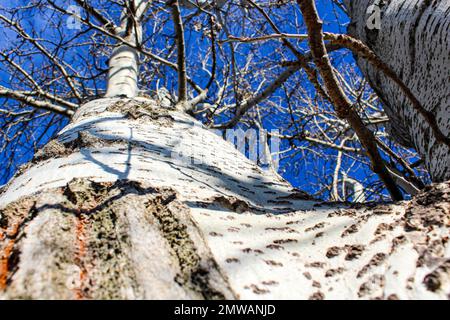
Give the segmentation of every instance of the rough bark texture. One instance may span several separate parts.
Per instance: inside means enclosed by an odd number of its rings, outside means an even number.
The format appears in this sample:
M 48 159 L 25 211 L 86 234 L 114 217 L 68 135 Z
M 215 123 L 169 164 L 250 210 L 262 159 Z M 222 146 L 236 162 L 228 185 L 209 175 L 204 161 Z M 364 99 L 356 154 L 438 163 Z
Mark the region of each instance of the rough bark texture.
M 446 136 L 450 135 L 450 25 L 450 2 L 439 0 L 402 0 L 380 1 L 381 15 L 381 29 L 370 30 L 367 26 L 367 21 L 369 17 L 366 13 L 368 7 L 375 2 L 371 0 L 344 0 L 352 20 L 347 32 L 365 43 L 384 61 L 390 66 L 411 90 L 425 108 L 434 114 L 440 129 Z M 433 180 L 437 182 L 450 180 L 450 150 L 446 145 L 437 143 L 427 123 L 421 115 L 413 109 L 409 101 L 401 91 L 399 87 L 375 68 L 362 59 L 358 59 L 358 63 L 362 71 L 382 100 L 386 111 L 391 121 L 390 131 L 398 141 L 406 146 L 415 148 L 423 158 Z
M 0 298 L 62 298 L 67 299 L 122 298 L 127 299 L 162 298 L 221 299 L 226 298 L 345 299 L 354 298 L 371 299 L 450 298 L 449 246 L 450 186 L 446 183 L 431 186 L 412 201 L 395 204 L 350 206 L 317 202 L 292 187 L 271 171 L 264 171 L 248 160 L 230 144 L 188 116 L 176 110 L 158 108 L 156 101 L 141 98 L 131 99 L 107 98 L 87 103 L 78 112 L 71 123 L 58 137 L 38 153 L 33 161 L 21 170 L 0 195 Z

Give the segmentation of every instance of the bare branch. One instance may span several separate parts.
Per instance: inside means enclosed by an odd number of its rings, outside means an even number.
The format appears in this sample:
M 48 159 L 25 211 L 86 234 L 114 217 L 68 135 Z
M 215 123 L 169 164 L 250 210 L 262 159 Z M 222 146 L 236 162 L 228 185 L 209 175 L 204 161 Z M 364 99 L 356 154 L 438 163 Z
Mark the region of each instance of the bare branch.
M 13 99 L 39 109 L 50 111 L 63 115 L 67 117 L 71 117 L 74 112 L 64 107 L 59 106 L 46 101 L 37 100 L 27 93 L 25 92 L 21 92 L 10 90 L 0 85 L 0 97 L 9 98 Z
M 365 149 L 371 161 L 373 169 L 379 176 L 383 182 L 394 200 L 402 200 L 403 196 L 391 174 L 387 169 L 385 164 L 378 150 L 376 142 L 372 132 L 366 127 L 357 113 L 354 109 L 352 104 L 343 91 L 334 73 L 325 47 L 321 24 L 314 1 L 310 0 L 297 0 L 302 12 L 308 30 L 309 42 L 312 54 L 313 54 L 315 63 L 323 79 L 329 95 L 336 109 L 337 115 L 341 118 L 347 120 L 354 130 Z
M 182 19 L 178 0 L 171 0 L 166 3 L 171 7 L 172 15 L 174 22 L 176 43 L 177 45 L 178 84 L 178 103 L 183 103 L 187 101 L 187 87 L 186 64 L 186 54 L 184 34 L 184 28 Z
M 57 60 L 55 56 L 50 53 L 44 46 L 39 43 L 39 41 L 30 36 L 20 25 L 18 22 L 15 22 L 0 14 L 0 19 L 15 29 L 16 32 L 24 39 L 29 42 L 33 45 L 45 56 L 56 66 L 63 76 L 70 88 L 71 88 L 72 92 L 79 102 L 81 102 L 82 98 L 80 94 L 76 88 L 75 83 L 62 64 Z

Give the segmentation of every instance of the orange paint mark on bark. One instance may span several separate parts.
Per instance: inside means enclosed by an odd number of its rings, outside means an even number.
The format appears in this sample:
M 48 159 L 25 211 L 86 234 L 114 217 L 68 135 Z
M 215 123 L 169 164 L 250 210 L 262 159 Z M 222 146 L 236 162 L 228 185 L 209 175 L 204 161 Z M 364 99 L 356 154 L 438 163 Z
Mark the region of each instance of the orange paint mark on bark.
M 9 240 L 4 249 L 2 253 L 1 259 L 0 262 L 0 290 L 4 290 L 6 288 L 7 284 L 7 279 L 9 268 L 9 260 L 14 244 L 14 240 Z
M 79 279 L 80 283 L 79 287 L 75 289 L 75 294 L 77 301 L 85 298 L 83 290 L 84 284 L 86 280 L 87 276 L 87 271 L 84 262 L 84 258 L 86 255 L 86 245 L 85 222 L 86 224 L 85 218 L 82 214 L 77 214 L 76 233 L 76 242 L 77 250 L 75 260 L 78 265 L 80 269 Z
M 9 262 L 14 246 L 16 237 L 19 232 L 19 228 L 22 223 L 17 223 L 8 231 L 0 233 L 2 240 L 9 238 L 4 248 L 0 252 L 0 290 L 6 289 L 8 279 L 9 267 Z

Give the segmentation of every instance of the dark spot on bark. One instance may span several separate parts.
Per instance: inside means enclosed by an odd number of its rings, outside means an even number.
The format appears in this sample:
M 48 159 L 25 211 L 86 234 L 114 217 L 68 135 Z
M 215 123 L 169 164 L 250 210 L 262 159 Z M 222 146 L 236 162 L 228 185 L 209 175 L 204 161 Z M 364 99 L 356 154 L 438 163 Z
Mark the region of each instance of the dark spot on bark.
M 223 234 L 215 232 L 210 232 L 209 235 L 213 237 L 223 237 Z
M 369 280 L 363 283 L 360 287 L 358 293 L 358 295 L 360 298 L 368 296 L 375 293 L 376 292 L 380 289 L 384 288 L 385 282 L 385 278 L 383 275 L 377 274 L 372 276 Z
M 385 231 L 391 231 L 393 230 L 393 226 L 389 224 L 385 223 L 380 223 L 374 233 L 374 235 L 379 235 Z
M 298 200 L 314 200 L 314 198 L 310 195 L 307 193 L 303 191 L 298 189 L 294 189 L 293 191 L 292 189 L 292 193 L 286 196 L 279 197 L 276 199 Z
M 250 206 L 246 201 L 239 199 L 235 197 L 217 196 L 212 199 L 211 200 L 212 203 L 215 203 L 220 205 L 225 208 L 237 213 L 243 213 L 249 211 L 250 211 Z
M 275 244 L 279 244 L 279 245 L 283 244 L 292 243 L 296 243 L 299 241 L 295 239 L 280 239 L 278 240 L 274 240 L 273 243 Z
M 392 209 L 388 206 L 382 205 L 380 205 L 373 209 L 373 214 L 376 215 L 387 215 L 392 214 Z
M 271 244 L 269 245 L 267 245 L 266 248 L 274 250 L 284 250 L 284 247 L 280 246 L 282 245 Z
M 239 259 L 235 258 L 227 258 L 226 261 L 226 263 L 238 263 L 239 261 Z
M 431 273 L 425 277 L 423 282 L 428 290 L 434 292 L 438 290 L 441 286 L 441 282 L 439 278 L 436 274 Z
M 305 229 L 305 232 L 308 232 L 320 229 L 325 227 L 325 223 L 323 222 L 316 224 L 315 226 L 311 227 Z
M 249 287 L 252 289 L 253 293 L 258 294 L 265 294 L 270 293 L 270 290 L 264 289 L 259 288 L 257 285 L 253 284 Z
M 280 262 L 279 262 L 272 260 L 264 260 L 264 262 L 268 265 L 277 267 L 281 267 L 284 265 Z
M 5 214 L 4 215 L 1 209 L 0 211 L 0 228 L 5 229 L 8 224 L 8 220 Z
M 290 233 L 298 233 L 297 231 L 291 228 L 287 227 L 268 227 L 264 229 L 267 231 L 276 231 Z
M 407 242 L 407 238 L 403 235 L 395 237 L 392 241 L 391 252 L 392 252 L 398 247 L 401 245 L 406 243 Z
M 359 224 L 354 224 L 352 225 L 344 231 L 341 235 L 341 237 L 345 237 L 351 234 L 352 234 L 356 233 L 359 229 Z
M 246 289 L 250 289 L 256 294 L 261 295 L 270 293 L 270 290 L 259 288 L 257 285 L 253 284 L 252 285 L 243 287 Z
M 351 246 L 346 246 L 347 251 L 347 255 L 345 256 L 345 260 L 351 261 L 352 260 L 357 259 L 360 257 L 364 250 L 364 245 L 349 245 Z
M 356 215 L 356 210 L 354 209 L 341 209 L 336 211 L 335 211 L 328 214 L 328 216 L 329 218 L 334 217 L 346 217 L 344 216 L 351 217 L 355 217 Z
M 293 203 L 285 200 L 268 200 L 267 203 L 272 204 L 278 205 L 282 205 L 293 206 Z
M 270 281 L 263 281 L 262 284 L 268 286 L 275 286 L 279 284 L 278 282 L 273 280 L 268 280 Z
M 445 281 L 446 282 L 450 280 L 450 260 L 448 260 L 443 263 L 431 273 L 425 276 L 423 282 L 428 290 L 434 292 L 438 291 L 441 287 L 443 282 Z
M 306 264 L 305 263 L 305 267 L 319 268 L 323 268 L 325 265 L 325 263 L 321 262 L 314 262 Z
M 385 253 L 376 253 L 369 262 L 368 264 L 367 264 L 358 272 L 357 277 L 358 278 L 362 277 L 365 274 L 373 267 L 379 266 L 386 260 L 387 256 Z
M 314 293 L 309 297 L 309 300 L 324 300 L 325 296 L 321 291 L 318 291 Z
M 304 221 L 300 220 L 296 220 L 298 221 L 290 221 L 285 224 L 287 225 L 300 224 Z
M 329 248 L 326 253 L 326 257 L 328 258 L 332 258 L 335 257 L 339 255 L 341 251 L 341 248 L 336 246 Z
M 340 267 L 336 269 L 330 269 L 326 271 L 325 276 L 326 277 L 332 277 L 338 274 L 340 274 L 344 272 L 345 271 L 344 268 Z

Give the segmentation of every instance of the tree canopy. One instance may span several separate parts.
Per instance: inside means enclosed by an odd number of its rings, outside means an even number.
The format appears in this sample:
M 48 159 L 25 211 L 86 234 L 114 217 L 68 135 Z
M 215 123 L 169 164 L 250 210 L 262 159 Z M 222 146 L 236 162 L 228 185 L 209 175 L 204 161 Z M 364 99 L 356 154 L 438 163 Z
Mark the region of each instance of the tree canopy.
M 277 166 L 280 174 L 295 186 L 321 199 L 339 201 L 376 201 L 409 197 L 431 181 L 419 156 L 413 149 L 402 146 L 389 135 L 386 129 L 390 122 L 376 93 L 372 90 L 356 65 L 354 55 L 361 55 L 385 71 L 406 92 L 396 74 L 364 45 L 351 37 L 345 36 L 349 20 L 343 1 L 290 1 L 285 0 L 179 1 L 135 1 L 105 0 L 87 1 L 31 0 L 26 3 L 18 0 L 2 4 L 0 8 L 0 133 L 0 184 L 6 183 L 22 164 L 26 162 L 63 127 L 81 104 L 105 95 L 107 88 L 108 62 L 114 49 L 121 45 L 131 47 L 139 52 L 139 95 L 154 97 L 172 104 L 183 102 L 185 110 L 212 129 L 224 130 L 236 128 L 253 129 L 266 135 L 268 141 L 279 139 L 280 145 L 273 155 L 279 159 Z M 319 61 L 322 49 L 328 58 Z

